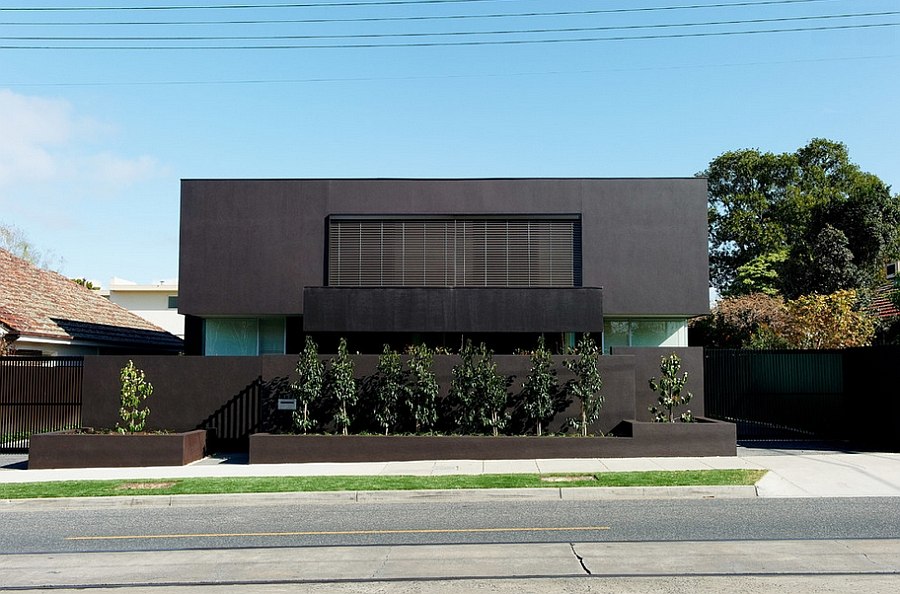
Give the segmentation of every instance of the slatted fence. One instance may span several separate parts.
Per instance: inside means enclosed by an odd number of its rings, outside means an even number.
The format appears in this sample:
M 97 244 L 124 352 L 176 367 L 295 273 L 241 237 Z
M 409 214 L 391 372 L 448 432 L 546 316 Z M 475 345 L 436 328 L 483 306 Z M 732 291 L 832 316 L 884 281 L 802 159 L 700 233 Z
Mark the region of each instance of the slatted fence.
M 0 452 L 26 451 L 31 434 L 66 429 L 80 426 L 81 418 L 83 357 L 0 357 Z

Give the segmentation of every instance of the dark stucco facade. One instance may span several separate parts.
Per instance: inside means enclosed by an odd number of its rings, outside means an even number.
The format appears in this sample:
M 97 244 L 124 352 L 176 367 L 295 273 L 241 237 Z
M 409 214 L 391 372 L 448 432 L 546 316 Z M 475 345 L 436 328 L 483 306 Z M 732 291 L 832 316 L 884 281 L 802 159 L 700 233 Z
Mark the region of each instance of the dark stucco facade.
M 186 180 L 182 181 L 179 312 L 195 317 L 284 316 L 311 328 L 369 332 L 412 331 L 410 319 L 439 325 L 423 331 L 469 332 L 472 323 L 485 323 L 487 333 L 501 327 L 511 332 L 601 331 L 603 316 L 689 317 L 708 312 L 708 282 L 706 180 L 697 178 L 675 179 L 488 179 Z M 328 287 L 328 217 L 357 216 L 564 216 L 577 218 L 581 229 L 576 287 L 540 289 L 499 288 L 466 290 L 446 287 L 396 291 L 392 295 L 378 288 L 336 289 Z M 421 296 L 426 295 L 440 312 L 423 310 Z

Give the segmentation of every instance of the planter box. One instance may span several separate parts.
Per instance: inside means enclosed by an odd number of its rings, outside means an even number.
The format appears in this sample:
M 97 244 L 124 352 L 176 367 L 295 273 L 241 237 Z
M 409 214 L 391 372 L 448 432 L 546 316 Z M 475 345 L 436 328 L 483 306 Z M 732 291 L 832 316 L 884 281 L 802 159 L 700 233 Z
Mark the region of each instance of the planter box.
M 660 457 L 685 456 L 736 456 L 736 426 L 732 423 L 700 417 L 696 417 L 694 423 L 660 423 L 629 420 L 623 421 L 614 430 L 615 435 L 629 437 L 642 444 L 638 455 Z
M 206 451 L 206 430 L 196 430 L 183 433 L 157 434 L 91 434 L 68 431 L 32 435 L 30 442 L 28 469 L 118 467 L 182 466 L 203 458 Z
M 731 423 L 708 422 L 667 425 L 626 421 L 618 427 L 623 431 L 620 437 L 528 437 L 524 436 L 502 437 L 474 436 L 363 436 L 254 434 L 250 436 L 249 464 L 307 463 L 312 462 L 380 462 L 426 460 L 481 460 L 579 458 L 613 458 L 659 456 L 736 456 L 735 427 Z

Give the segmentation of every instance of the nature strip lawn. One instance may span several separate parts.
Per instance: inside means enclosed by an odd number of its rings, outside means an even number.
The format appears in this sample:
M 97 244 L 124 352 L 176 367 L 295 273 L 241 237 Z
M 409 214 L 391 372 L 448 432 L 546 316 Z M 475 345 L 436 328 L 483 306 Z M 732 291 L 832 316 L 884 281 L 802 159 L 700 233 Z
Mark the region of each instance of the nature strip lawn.
M 260 493 L 340 491 L 491 489 L 516 488 L 700 486 L 753 485 L 764 475 L 765 470 L 709 470 L 582 473 L 558 475 L 518 474 L 417 476 L 254 477 L 104 480 L 0 484 L 0 499 L 158 495 Z

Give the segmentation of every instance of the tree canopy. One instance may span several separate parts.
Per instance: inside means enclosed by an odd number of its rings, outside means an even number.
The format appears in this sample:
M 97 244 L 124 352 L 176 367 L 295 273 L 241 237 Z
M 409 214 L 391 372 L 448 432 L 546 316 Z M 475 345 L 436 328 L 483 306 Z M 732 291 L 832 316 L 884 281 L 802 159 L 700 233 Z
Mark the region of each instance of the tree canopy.
M 21 229 L 13 225 L 0 222 L 0 249 L 4 249 L 16 256 L 40 268 L 56 271 L 63 265 L 63 259 L 50 251 L 42 252 L 32 243 Z
M 873 313 L 860 307 L 857 293 L 853 289 L 836 291 L 830 294 L 813 294 L 786 301 L 780 297 L 761 293 L 726 297 L 717 304 L 711 315 L 696 319 L 692 324 L 693 331 L 701 336 L 703 345 L 719 348 L 758 348 L 835 349 L 870 345 L 876 335 L 876 318 Z
M 884 281 L 884 262 L 900 253 L 900 196 L 892 195 L 888 185 L 850 161 L 845 144 L 825 139 L 814 139 L 795 152 L 778 154 L 751 149 L 726 152 L 713 160 L 703 175 L 709 179 L 709 238 L 711 281 L 722 295 L 729 296 L 757 293 L 780 294 L 790 299 L 809 294 L 830 294 L 840 290 L 869 288 Z

